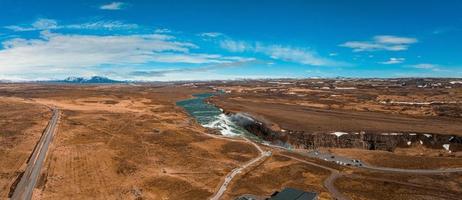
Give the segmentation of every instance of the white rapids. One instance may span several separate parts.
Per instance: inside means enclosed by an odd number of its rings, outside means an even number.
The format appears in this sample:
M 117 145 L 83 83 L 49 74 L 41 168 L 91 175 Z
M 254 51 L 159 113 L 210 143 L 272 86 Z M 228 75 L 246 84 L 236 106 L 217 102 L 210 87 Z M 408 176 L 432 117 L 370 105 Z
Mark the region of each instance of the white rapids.
M 207 124 L 203 124 L 202 126 L 213 129 L 215 129 L 219 130 L 222 135 L 229 136 L 234 136 L 241 135 L 242 133 L 242 131 L 237 128 L 238 126 L 233 122 L 232 122 L 228 116 L 224 114 L 221 114 L 217 116 L 215 120 Z

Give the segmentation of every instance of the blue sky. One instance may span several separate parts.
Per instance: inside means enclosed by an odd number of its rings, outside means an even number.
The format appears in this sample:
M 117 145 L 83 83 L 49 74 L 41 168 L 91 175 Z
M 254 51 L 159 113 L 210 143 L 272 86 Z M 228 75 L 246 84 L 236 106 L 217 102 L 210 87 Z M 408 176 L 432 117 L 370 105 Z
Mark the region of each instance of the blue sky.
M 44 0 L 40 1 L 0 0 L 0 79 L 21 80 L 59 79 L 71 76 L 106 76 L 116 79 L 141 80 L 195 80 L 284 77 L 302 78 L 309 77 L 462 77 L 462 1 L 452 0 L 444 1 L 379 1 L 353 0 L 349 1 L 331 0 L 246 1 L 242 0 L 224 1 L 157 1 L 153 0 L 111 1 L 90 0 L 72 1 Z

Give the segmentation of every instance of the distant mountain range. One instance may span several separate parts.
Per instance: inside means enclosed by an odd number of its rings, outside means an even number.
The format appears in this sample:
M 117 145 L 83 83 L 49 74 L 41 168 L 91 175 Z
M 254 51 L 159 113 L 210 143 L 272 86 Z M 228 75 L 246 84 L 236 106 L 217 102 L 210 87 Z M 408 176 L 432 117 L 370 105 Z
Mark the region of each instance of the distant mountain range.
M 63 80 L 59 80 L 51 81 L 48 82 L 61 83 L 80 84 L 101 84 L 120 83 L 126 83 L 126 81 L 121 81 L 110 79 L 106 77 L 96 76 L 91 77 L 87 78 L 83 77 L 69 77 Z

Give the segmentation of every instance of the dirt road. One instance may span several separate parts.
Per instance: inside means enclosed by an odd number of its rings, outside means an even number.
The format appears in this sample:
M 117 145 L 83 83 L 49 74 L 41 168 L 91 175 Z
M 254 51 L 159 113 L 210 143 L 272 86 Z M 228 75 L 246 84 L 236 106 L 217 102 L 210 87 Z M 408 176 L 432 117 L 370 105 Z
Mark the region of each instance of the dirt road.
M 53 108 L 53 114 L 51 119 L 43 134 L 40 139 L 35 148 L 29 160 L 28 161 L 26 169 L 23 174 L 18 184 L 17 184 L 11 197 L 12 200 L 18 200 L 31 199 L 33 191 L 39 176 L 42 166 L 47 154 L 48 148 L 53 138 L 56 126 L 59 119 L 60 112 L 57 108 Z

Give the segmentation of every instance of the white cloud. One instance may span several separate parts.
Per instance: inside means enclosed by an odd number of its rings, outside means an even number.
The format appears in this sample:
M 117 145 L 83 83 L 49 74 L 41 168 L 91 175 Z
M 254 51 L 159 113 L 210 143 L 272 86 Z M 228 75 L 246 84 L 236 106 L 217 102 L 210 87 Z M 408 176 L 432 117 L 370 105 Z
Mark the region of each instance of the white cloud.
M 444 34 L 455 31 L 460 31 L 460 28 L 456 26 L 447 26 L 445 27 L 440 27 L 436 28 L 433 32 L 432 30 L 432 34 L 436 35 L 440 34 Z
M 400 51 L 407 50 L 411 44 L 417 43 L 418 41 L 416 38 L 402 37 L 387 35 L 378 35 L 380 36 L 375 36 L 372 41 L 349 41 L 342 44 L 339 46 L 351 48 L 356 52 L 367 51 L 379 51 L 383 50 L 390 51 Z
M 134 29 L 140 28 L 137 24 L 130 24 L 124 23 L 120 21 L 102 21 L 88 22 L 80 24 L 76 24 L 60 25 L 56 20 L 44 18 L 40 18 L 36 20 L 36 21 L 29 25 L 15 25 L 5 26 L 5 28 L 18 32 L 29 31 L 53 30 L 58 29 L 81 29 L 96 30 L 100 29 L 107 30 Z
M 418 69 L 435 69 L 441 66 L 438 66 L 440 65 L 425 63 L 420 63 L 422 64 L 409 65 L 412 67 Z
M 232 57 L 228 57 L 216 54 L 194 54 L 192 53 L 188 54 L 166 53 L 157 53 L 152 55 L 154 60 L 157 62 L 170 63 L 188 63 L 192 64 L 215 63 L 225 63 L 242 62 L 254 60 L 253 58 Z
M 220 47 L 229 51 L 234 52 L 239 52 L 250 51 L 256 49 L 252 45 L 247 43 L 247 42 L 242 41 L 228 40 L 223 40 L 221 41 L 220 42 Z
M 405 58 L 397 58 L 391 57 L 393 58 L 389 58 L 389 60 L 382 62 L 379 63 L 381 64 L 399 64 L 404 62 L 405 60 Z
M 419 64 L 411 65 L 407 66 L 410 67 L 426 71 L 437 72 L 450 72 L 452 71 L 451 68 L 455 69 L 456 68 L 462 68 L 459 66 L 446 66 L 437 64 L 425 63 L 421 63 Z M 459 71 L 461 70 L 456 70 Z
M 333 53 L 329 53 L 329 56 L 334 57 L 332 56 L 337 56 L 338 54 L 339 53 L 331 52 Z
M 377 44 L 369 42 L 350 41 L 349 41 L 341 45 L 341 46 L 351 48 L 358 52 L 360 51 L 375 50 L 381 49 L 385 48 L 385 46 L 380 44 Z
M 323 58 L 319 56 L 314 52 L 302 49 L 299 49 L 290 47 L 286 47 L 277 45 L 273 45 L 267 46 L 257 45 L 256 52 L 261 52 L 270 56 L 271 58 L 303 64 L 309 65 L 320 66 L 337 65 L 339 64 L 330 60 Z
M 56 28 L 58 24 L 56 21 L 57 20 L 49 19 L 45 19 L 43 18 L 36 21 L 32 24 L 32 28 L 33 27 L 40 30 L 51 29 Z
M 307 49 L 290 47 L 291 46 L 273 45 L 266 45 L 259 43 L 254 44 L 243 41 L 237 41 L 228 39 L 220 41 L 220 47 L 232 52 L 246 52 L 261 53 L 270 57 L 274 59 L 297 63 L 306 65 L 323 66 L 335 66 L 346 65 L 343 63 L 337 62 L 320 56 L 315 52 Z
M 58 24 L 56 20 L 43 18 L 40 18 L 35 21 L 35 22 L 28 26 L 21 26 L 15 25 L 5 26 L 5 28 L 15 31 L 26 31 L 45 30 L 56 29 L 58 26 Z
M 103 5 L 100 6 L 100 9 L 105 10 L 121 10 L 126 4 L 122 2 L 111 2 L 111 3 Z
M 412 44 L 417 42 L 417 39 L 415 38 L 401 37 L 386 35 L 381 35 L 379 36 L 375 36 L 374 38 L 376 42 L 386 44 Z
M 4 26 L 4 28 L 9 29 L 15 31 L 25 31 L 36 30 L 31 28 L 26 28 L 16 25 L 10 25 L 8 26 Z
M 159 28 L 154 31 L 156 33 L 171 33 L 172 31 L 166 28 Z
M 198 48 L 195 44 L 174 40 L 172 36 L 159 34 L 137 35 L 119 35 L 111 36 L 89 35 L 65 34 L 52 33 L 48 31 L 42 31 L 40 39 L 25 39 L 19 38 L 7 40 L 2 43 L 3 47 L 0 51 L 0 73 L 8 74 L 21 73 L 27 71 L 28 73 L 45 72 L 53 73 L 67 71 L 77 71 L 83 68 L 90 67 L 98 67 L 103 65 L 118 66 L 127 66 L 141 64 L 145 64 L 150 62 L 203 64 L 201 63 L 227 63 L 240 61 L 244 61 L 250 58 L 234 57 L 229 57 L 213 54 L 205 54 L 191 53 L 190 50 Z
M 136 29 L 140 27 L 136 24 L 129 24 L 118 21 L 98 21 L 94 22 L 90 22 L 79 24 L 75 24 L 60 26 L 58 26 L 58 28 L 77 29 L 83 29 L 96 30 L 101 29 L 110 30 L 129 29 Z
M 222 33 L 216 32 L 203 32 L 205 33 L 200 33 L 199 36 L 205 37 L 209 37 L 213 38 L 218 37 L 223 35 Z

